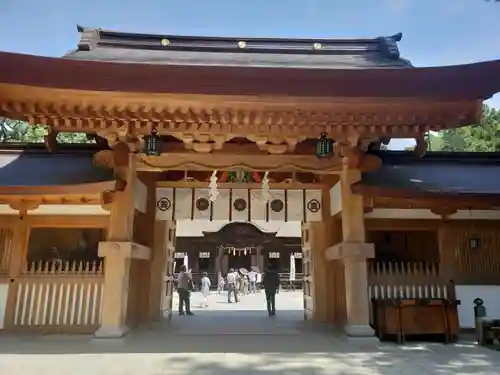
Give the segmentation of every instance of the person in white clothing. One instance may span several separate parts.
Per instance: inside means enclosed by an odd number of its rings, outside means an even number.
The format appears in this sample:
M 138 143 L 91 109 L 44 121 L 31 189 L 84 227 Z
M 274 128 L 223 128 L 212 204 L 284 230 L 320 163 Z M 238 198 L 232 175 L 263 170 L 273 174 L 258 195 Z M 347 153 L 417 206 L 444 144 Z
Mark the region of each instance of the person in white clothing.
M 201 292 L 204 298 L 200 306 L 202 308 L 204 307 L 208 307 L 208 298 L 210 294 L 211 281 L 208 277 L 208 276 L 207 272 L 204 272 L 201 281 Z
M 225 284 L 224 277 L 223 279 L 222 275 L 220 271 L 218 274 L 218 281 L 217 294 L 220 295 L 224 289 Z
M 261 290 L 262 274 L 260 272 L 256 274 L 256 287 L 258 293 L 259 291 L 259 294 Z
M 228 273 L 226 278 L 227 280 L 228 299 L 228 303 L 232 303 L 231 296 L 234 295 L 235 302 L 239 302 L 238 297 L 238 292 L 236 282 L 237 284 L 238 277 L 237 273 L 231 268 Z
M 252 270 L 248 273 L 249 287 L 249 293 L 255 294 L 256 292 L 257 273 L 253 270 Z

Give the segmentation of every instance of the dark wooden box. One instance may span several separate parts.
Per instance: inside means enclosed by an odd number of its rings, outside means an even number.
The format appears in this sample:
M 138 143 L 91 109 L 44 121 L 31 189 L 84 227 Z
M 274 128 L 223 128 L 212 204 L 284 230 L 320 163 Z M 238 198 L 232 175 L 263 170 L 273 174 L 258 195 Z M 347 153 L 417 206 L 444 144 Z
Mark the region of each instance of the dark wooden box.
M 390 337 L 395 337 L 398 343 L 404 342 L 407 336 L 411 336 L 438 335 L 442 336 L 444 342 L 456 341 L 459 331 L 459 327 L 457 305 L 461 304 L 458 300 L 437 299 L 372 299 L 373 319 L 373 325 L 378 337 L 382 340 Z

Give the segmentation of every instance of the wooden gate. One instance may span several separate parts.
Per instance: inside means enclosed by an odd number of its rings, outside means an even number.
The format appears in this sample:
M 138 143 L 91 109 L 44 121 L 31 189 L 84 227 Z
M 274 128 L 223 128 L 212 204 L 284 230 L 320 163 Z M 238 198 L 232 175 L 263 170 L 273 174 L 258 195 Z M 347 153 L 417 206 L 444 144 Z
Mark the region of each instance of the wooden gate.
M 163 305 L 164 317 L 170 321 L 172 314 L 173 305 L 174 283 L 174 269 L 175 261 L 174 257 L 176 241 L 176 221 L 172 221 L 167 223 L 166 239 L 165 243 L 166 259 L 166 268 L 164 282 L 165 280 L 165 288 Z
M 304 310 L 304 319 L 307 320 L 312 319 L 313 315 L 314 305 L 314 288 L 313 269 L 311 249 L 311 238 L 309 224 L 305 223 L 302 223 L 301 240 L 302 245 L 303 279 L 303 288 Z

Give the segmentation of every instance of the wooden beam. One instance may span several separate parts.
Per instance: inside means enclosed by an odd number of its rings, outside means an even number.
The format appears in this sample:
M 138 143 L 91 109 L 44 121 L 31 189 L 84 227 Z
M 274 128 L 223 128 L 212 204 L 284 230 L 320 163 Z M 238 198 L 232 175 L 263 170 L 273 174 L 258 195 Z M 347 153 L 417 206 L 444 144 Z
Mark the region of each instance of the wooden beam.
M 208 186 L 208 182 L 188 181 L 158 181 L 156 184 L 157 187 L 172 188 L 193 188 L 206 189 Z M 278 189 L 282 190 L 291 189 L 308 189 L 310 190 L 321 189 L 323 185 L 320 183 L 306 183 L 293 182 L 289 183 L 270 183 L 270 189 Z M 262 184 L 258 183 L 218 183 L 218 189 L 262 189 Z
M 137 155 L 137 169 L 143 171 L 186 170 L 230 170 L 238 168 L 243 168 L 248 170 L 265 171 L 288 171 L 313 172 L 318 174 L 339 173 L 342 171 L 342 158 L 338 157 L 333 157 L 330 159 L 319 159 L 314 155 L 307 155 L 285 154 L 281 155 L 253 154 L 225 154 L 221 153 L 213 154 L 202 154 L 191 152 L 183 153 L 164 153 L 159 156 L 148 156 L 141 154 Z M 372 155 L 365 155 L 360 163 L 360 170 L 364 172 L 376 170 L 380 165 L 380 159 Z

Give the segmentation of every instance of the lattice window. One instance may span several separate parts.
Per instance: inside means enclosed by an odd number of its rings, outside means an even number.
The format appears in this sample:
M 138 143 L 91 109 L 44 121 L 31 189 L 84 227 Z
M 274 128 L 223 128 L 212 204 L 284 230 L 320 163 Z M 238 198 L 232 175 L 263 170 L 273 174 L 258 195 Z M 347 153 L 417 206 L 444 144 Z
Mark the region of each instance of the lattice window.
M 8 271 L 12 245 L 13 231 L 11 228 L 0 228 L 0 273 L 7 273 Z

